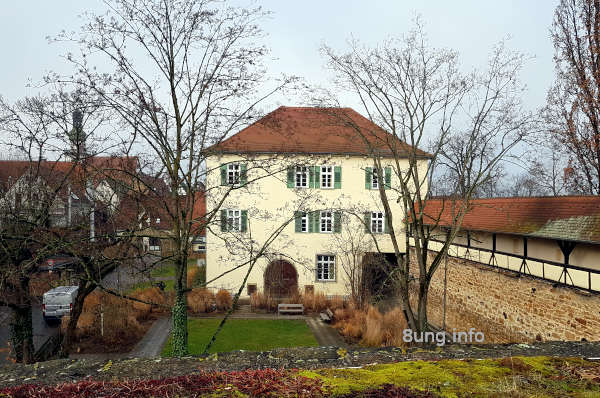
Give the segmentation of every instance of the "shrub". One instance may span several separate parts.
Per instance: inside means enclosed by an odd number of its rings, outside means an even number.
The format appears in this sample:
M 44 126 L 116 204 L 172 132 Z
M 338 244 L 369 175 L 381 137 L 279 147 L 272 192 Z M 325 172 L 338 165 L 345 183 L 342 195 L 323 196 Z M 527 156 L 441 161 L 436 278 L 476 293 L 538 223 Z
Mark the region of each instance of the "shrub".
M 187 298 L 188 306 L 192 312 L 197 313 L 206 313 L 211 311 L 212 305 L 215 301 L 215 296 L 212 292 L 205 288 L 194 288 L 188 293 Z
M 374 306 L 369 306 L 364 309 L 357 309 L 354 305 L 350 304 L 347 309 L 339 309 L 334 312 L 334 327 L 338 329 L 342 335 L 359 340 L 361 344 L 369 346 L 404 346 L 405 344 L 402 338 L 402 332 L 406 327 L 406 322 L 402 310 L 397 307 L 382 315 Z
M 368 346 L 381 346 L 384 341 L 383 330 L 382 325 L 383 317 L 379 311 L 373 306 L 369 306 L 365 320 L 365 327 L 363 333 L 361 342 Z
M 217 292 L 216 296 L 215 301 L 216 299 L 216 305 L 217 309 L 221 311 L 225 311 L 231 308 L 232 304 L 232 298 L 230 292 L 224 289 L 221 289 Z
M 188 289 L 197 285 L 199 274 L 200 276 L 200 272 L 199 267 L 191 265 L 193 266 L 188 266 L 187 271 L 187 283 Z

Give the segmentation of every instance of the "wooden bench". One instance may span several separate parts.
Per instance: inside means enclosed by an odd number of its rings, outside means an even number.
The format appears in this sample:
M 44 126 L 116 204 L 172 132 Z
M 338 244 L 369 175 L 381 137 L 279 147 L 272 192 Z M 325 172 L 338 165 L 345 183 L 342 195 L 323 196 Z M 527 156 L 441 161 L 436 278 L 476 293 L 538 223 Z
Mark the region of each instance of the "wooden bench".
M 303 314 L 304 310 L 304 308 L 303 304 L 278 304 L 278 312 L 279 314 L 284 313 Z
M 328 323 L 330 323 L 333 319 L 334 315 L 332 311 L 328 308 L 327 307 L 326 311 L 320 313 L 320 317 L 321 321 Z

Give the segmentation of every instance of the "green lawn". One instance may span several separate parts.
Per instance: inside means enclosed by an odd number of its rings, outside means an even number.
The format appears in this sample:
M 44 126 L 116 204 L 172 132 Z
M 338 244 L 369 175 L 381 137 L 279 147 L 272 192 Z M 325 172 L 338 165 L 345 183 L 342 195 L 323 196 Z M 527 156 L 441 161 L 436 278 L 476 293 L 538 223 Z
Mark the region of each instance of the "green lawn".
M 226 352 L 236 350 L 263 351 L 275 348 L 304 346 L 309 347 L 318 345 L 312 333 L 304 320 L 293 320 L 229 319 L 218 336 L 210 351 L 211 353 L 218 352 Z M 189 333 L 189 350 L 191 355 L 198 355 L 202 353 L 208 341 L 218 326 L 220 319 L 190 319 L 188 323 Z M 162 352 L 163 357 L 172 355 L 171 340 L 170 338 Z
M 166 262 L 168 263 L 163 264 L 159 264 L 154 267 L 151 272 L 151 276 L 156 277 L 175 277 L 175 268 L 174 264 L 170 261 Z M 188 259 L 188 267 L 197 267 L 197 259 Z

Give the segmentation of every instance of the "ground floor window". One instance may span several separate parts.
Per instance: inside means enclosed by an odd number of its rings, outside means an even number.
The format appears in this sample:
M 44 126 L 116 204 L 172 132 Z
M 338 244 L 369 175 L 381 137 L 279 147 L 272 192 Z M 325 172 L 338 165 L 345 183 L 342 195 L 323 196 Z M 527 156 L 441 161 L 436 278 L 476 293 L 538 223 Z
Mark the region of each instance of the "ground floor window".
M 317 255 L 317 280 L 322 281 L 330 281 L 335 280 L 335 256 L 331 255 Z

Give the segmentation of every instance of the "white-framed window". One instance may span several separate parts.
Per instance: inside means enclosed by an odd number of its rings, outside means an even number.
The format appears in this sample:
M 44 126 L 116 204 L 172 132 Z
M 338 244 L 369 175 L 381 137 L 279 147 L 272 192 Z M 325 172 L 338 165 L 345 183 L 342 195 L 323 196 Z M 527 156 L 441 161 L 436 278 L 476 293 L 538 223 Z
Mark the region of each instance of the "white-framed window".
M 149 251 L 160 251 L 160 239 L 155 237 L 150 237 L 149 240 Z
M 384 231 L 384 216 L 383 212 L 372 212 L 371 215 L 371 232 L 374 233 L 383 233 Z
M 240 231 L 241 229 L 241 211 L 239 210 L 228 209 L 227 212 L 227 230 L 230 231 Z
M 327 165 L 322 165 L 320 169 L 320 175 L 321 185 L 320 183 L 321 188 L 333 188 L 333 166 Z
M 309 222 L 308 213 L 304 212 L 301 214 L 300 221 L 300 232 L 308 232 L 308 224 Z
M 331 281 L 335 280 L 335 256 L 331 255 L 317 255 L 317 272 L 316 279 L 319 281 Z
M 333 232 L 333 213 L 330 211 L 321 211 L 320 214 L 320 232 L 323 232 L 328 233 Z
M 231 185 L 239 184 L 240 181 L 241 171 L 240 165 L 236 163 L 232 163 L 227 165 L 227 182 L 230 186 Z
M 374 168 L 372 169 L 371 178 L 371 188 L 374 189 L 379 189 L 379 180 L 377 170 L 378 169 Z
M 298 188 L 308 188 L 308 182 L 309 170 L 307 166 L 296 166 L 295 169 L 295 187 Z
M 204 236 L 200 236 L 193 241 L 193 243 L 195 246 L 195 251 L 198 252 L 203 253 L 201 252 L 206 252 L 206 237 Z

